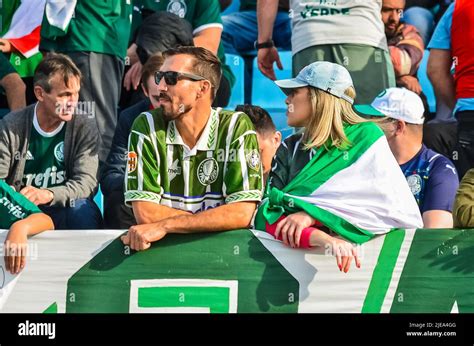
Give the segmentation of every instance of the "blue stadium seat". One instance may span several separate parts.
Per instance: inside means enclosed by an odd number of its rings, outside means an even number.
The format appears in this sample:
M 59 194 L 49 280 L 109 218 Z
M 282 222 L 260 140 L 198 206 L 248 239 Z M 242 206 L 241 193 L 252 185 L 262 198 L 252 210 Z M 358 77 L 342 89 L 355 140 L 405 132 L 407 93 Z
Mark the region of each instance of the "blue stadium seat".
M 103 195 L 101 191 L 100 186 L 99 186 L 98 190 L 95 196 L 94 197 L 94 201 L 99 208 L 101 212 L 102 216 L 103 214 L 103 206 L 104 202 L 103 199 Z
M 238 105 L 244 103 L 244 89 L 245 67 L 245 63 L 243 58 L 237 55 L 230 54 L 226 54 L 226 63 L 231 69 L 236 78 L 236 82 L 232 89 L 229 105 L 225 108 L 233 110 Z
M 421 62 L 418 70 L 417 75 L 419 81 L 423 92 L 427 98 L 427 101 L 429 106 L 429 110 L 432 114 L 436 112 L 436 100 L 433 88 L 427 74 L 427 67 L 429 55 L 429 50 L 425 50 L 422 62 Z
M 240 0 L 232 0 L 232 3 L 220 14 L 222 15 L 226 15 L 230 14 L 234 12 L 238 12 L 240 7 Z

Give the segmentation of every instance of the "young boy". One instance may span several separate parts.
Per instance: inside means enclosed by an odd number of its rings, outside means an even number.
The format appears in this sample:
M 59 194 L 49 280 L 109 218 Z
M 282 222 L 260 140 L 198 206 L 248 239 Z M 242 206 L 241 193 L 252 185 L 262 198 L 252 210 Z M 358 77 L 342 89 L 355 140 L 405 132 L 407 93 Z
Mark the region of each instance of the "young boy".
M 17 274 L 24 268 L 26 260 L 27 241 L 27 237 L 41 232 L 47 230 L 54 230 L 54 225 L 51 218 L 45 214 L 34 204 L 21 194 L 17 192 L 3 180 L 0 180 L 0 229 L 10 229 L 6 238 L 4 246 L 4 252 L 6 269 L 13 274 Z
M 280 131 L 277 131 L 272 119 L 268 112 L 264 109 L 258 106 L 255 106 L 246 104 L 244 105 L 238 105 L 235 110 L 247 114 L 254 125 L 257 133 L 257 137 L 263 169 L 263 173 L 264 181 L 266 182 L 270 171 L 272 167 L 272 160 L 275 155 L 277 150 L 281 143 L 282 135 Z

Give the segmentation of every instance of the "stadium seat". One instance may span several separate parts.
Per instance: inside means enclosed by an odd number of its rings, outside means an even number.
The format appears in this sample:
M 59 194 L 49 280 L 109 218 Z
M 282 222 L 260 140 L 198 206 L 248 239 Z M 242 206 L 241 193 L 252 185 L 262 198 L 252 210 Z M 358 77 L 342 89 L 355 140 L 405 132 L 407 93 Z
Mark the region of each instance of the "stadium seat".
M 294 133 L 293 128 L 288 126 L 286 120 L 286 106 L 285 102 L 286 96 L 273 81 L 264 76 L 258 68 L 257 62 L 257 58 L 254 58 L 253 63 L 252 94 L 252 104 L 259 106 L 267 110 L 271 116 L 278 130 L 282 132 L 283 138 L 285 138 Z M 275 72 L 277 79 L 282 79 L 291 78 L 292 74 L 292 56 L 290 51 L 281 51 L 279 55 L 283 66 L 283 70 L 279 70 L 275 64 Z
M 102 216 L 103 214 L 103 206 L 104 202 L 103 199 L 103 195 L 101 191 L 100 186 L 99 186 L 98 190 L 95 196 L 94 197 L 94 201 L 99 208 L 101 212 Z
M 429 110 L 432 114 L 436 112 L 436 100 L 433 88 L 427 74 L 427 67 L 429 55 L 429 50 L 425 50 L 422 62 L 420 64 L 417 74 L 418 79 L 420 83 L 422 90 L 426 97 L 429 106 Z
M 222 12 L 221 11 L 221 15 L 227 15 L 236 12 L 238 12 L 240 7 L 240 0 L 232 0 L 231 4 Z
M 231 97 L 229 103 L 229 105 L 225 108 L 234 110 L 236 106 L 244 103 L 244 89 L 245 67 L 245 63 L 243 58 L 237 55 L 230 54 L 226 54 L 226 63 L 231 69 L 236 78 L 236 82 L 231 91 Z

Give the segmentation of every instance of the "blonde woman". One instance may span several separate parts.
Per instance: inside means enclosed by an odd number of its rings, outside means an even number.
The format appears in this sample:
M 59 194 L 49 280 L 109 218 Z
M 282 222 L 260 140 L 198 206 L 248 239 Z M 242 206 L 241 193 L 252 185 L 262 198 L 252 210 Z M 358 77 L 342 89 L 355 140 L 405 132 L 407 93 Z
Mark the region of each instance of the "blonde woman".
M 341 271 L 348 272 L 353 258 L 359 268 L 360 261 L 353 243 L 360 244 L 372 239 L 376 234 L 383 234 L 395 229 L 417 228 L 422 227 L 422 220 L 416 202 L 398 165 L 391 152 L 382 130 L 374 123 L 363 119 L 354 112 L 352 106 L 356 95 L 349 72 L 342 66 L 327 62 L 316 62 L 307 66 L 293 79 L 275 81 L 287 96 L 286 102 L 287 106 L 288 125 L 303 128 L 300 132 L 287 138 L 277 151 L 267 187 L 267 196 L 257 212 L 255 223 L 256 229 L 265 230 L 291 247 L 331 247 Z M 338 236 L 332 236 L 323 229 L 332 230 Z

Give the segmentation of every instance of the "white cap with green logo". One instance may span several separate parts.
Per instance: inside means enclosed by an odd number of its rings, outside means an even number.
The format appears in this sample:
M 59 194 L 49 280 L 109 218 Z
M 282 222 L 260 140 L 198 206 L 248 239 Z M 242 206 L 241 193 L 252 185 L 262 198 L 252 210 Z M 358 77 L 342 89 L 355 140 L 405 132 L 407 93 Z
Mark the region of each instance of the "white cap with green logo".
M 323 61 L 318 61 L 308 65 L 301 70 L 295 78 L 274 81 L 282 90 L 286 94 L 290 93 L 290 89 L 303 87 L 307 86 L 311 86 L 329 93 L 345 100 L 352 104 L 354 103 L 354 99 L 345 94 L 345 92 L 349 87 L 353 86 L 353 82 L 348 70 L 342 66 L 334 63 Z
M 399 120 L 402 120 L 410 124 L 424 124 L 424 113 L 425 109 L 422 100 L 416 93 L 404 88 L 388 88 L 378 95 L 370 105 L 356 105 L 355 108 L 358 112 L 368 116 L 384 116 Z

